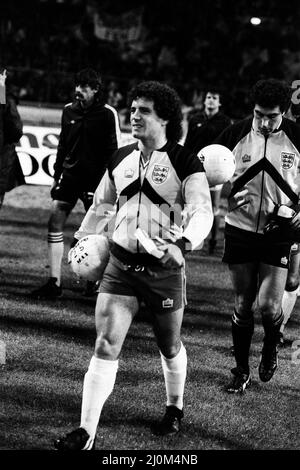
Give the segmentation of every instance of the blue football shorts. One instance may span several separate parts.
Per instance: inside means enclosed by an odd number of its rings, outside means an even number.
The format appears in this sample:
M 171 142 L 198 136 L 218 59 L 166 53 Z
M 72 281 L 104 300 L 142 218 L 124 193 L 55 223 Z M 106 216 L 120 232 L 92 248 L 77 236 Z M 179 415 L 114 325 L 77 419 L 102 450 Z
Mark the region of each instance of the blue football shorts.
M 82 179 L 79 175 L 74 175 L 64 172 L 61 176 L 58 182 L 55 187 L 51 191 L 51 196 L 53 200 L 56 200 L 66 202 L 71 206 L 74 207 L 79 198 L 83 203 L 86 210 L 89 208 L 93 201 L 95 186 L 87 185 Z
M 229 264 L 243 264 L 251 262 L 259 262 L 270 265 L 289 269 L 292 242 L 271 242 L 265 235 L 247 231 L 225 224 L 225 243 L 222 261 Z
M 103 293 L 137 297 L 139 301 L 143 300 L 152 313 L 157 314 L 162 314 L 166 312 L 173 312 L 186 306 L 186 286 L 185 269 L 184 267 L 172 269 L 167 269 L 158 264 L 147 266 L 138 265 L 134 267 L 129 267 L 111 254 L 109 262 L 105 270 L 104 275 L 99 288 L 99 293 Z

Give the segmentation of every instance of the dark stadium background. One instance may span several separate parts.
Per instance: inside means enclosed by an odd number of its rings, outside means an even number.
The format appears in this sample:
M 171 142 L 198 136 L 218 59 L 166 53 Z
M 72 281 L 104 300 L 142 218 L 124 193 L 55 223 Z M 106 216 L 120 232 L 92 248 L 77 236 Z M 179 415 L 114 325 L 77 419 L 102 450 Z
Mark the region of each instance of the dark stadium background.
M 0 66 L 8 69 L 10 81 L 19 95 L 20 103 L 40 103 L 60 106 L 71 98 L 73 73 L 84 67 L 91 66 L 100 71 L 107 91 L 112 90 L 110 100 L 116 104 L 118 109 L 125 109 L 127 89 L 136 81 L 143 79 L 157 79 L 165 81 L 177 88 L 186 106 L 192 106 L 206 85 L 216 84 L 224 89 L 226 100 L 224 104 L 227 113 L 233 118 L 243 117 L 248 111 L 247 90 L 257 79 L 271 76 L 284 79 L 291 83 L 300 78 L 300 34 L 299 25 L 300 9 L 298 0 L 281 1 L 271 0 L 175 0 L 171 2 L 164 0 L 2 0 L 0 4 Z M 251 24 L 250 17 L 261 17 L 261 24 L 256 26 Z
M 132 84 L 143 79 L 159 79 L 175 86 L 183 99 L 185 116 L 208 85 L 221 86 L 225 93 L 224 112 L 236 120 L 249 112 L 248 89 L 257 79 L 271 76 L 287 80 L 290 84 L 300 81 L 300 0 L 93 0 L 0 0 L 0 68 L 8 69 L 8 84 L 18 96 L 25 133 L 20 140 L 22 155 L 41 171 L 43 158 L 54 157 L 58 136 L 59 120 L 63 107 L 72 97 L 74 73 L 86 66 L 95 67 L 102 75 L 108 101 L 116 106 L 120 114 L 123 133 L 126 137 L 126 95 Z M 164 410 L 165 393 L 160 359 L 154 339 L 149 312 L 143 310 L 132 326 L 124 345 L 116 387 L 104 408 L 97 436 L 97 449 L 107 455 L 125 455 L 126 451 L 169 452 L 201 453 L 201 464 L 206 456 L 202 451 L 233 450 L 239 452 L 214 453 L 224 464 L 226 456 L 231 467 L 236 455 L 240 465 L 261 454 L 246 451 L 277 450 L 266 455 L 287 466 L 290 454 L 285 451 L 300 450 L 299 416 L 300 378 L 300 321 L 299 298 L 286 330 L 287 347 L 281 350 L 279 371 L 270 383 L 262 385 L 257 372 L 263 335 L 261 320 L 256 315 L 251 354 L 254 381 L 244 397 L 229 395 L 224 391 L 233 365 L 231 333 L 233 294 L 227 266 L 221 262 L 222 242 L 214 255 L 208 255 L 207 244 L 187 257 L 187 304 L 182 332 L 189 359 L 185 404 L 185 421 L 183 434 L 161 440 L 151 434 L 150 425 Z M 53 440 L 79 425 L 83 377 L 90 359 L 95 337 L 94 314 L 95 298 L 82 297 L 83 286 L 73 275 L 67 262 L 67 251 L 85 211 L 79 202 L 68 220 L 63 268 L 64 296 L 55 303 L 32 300 L 28 294 L 48 276 L 47 225 L 51 208 L 50 188 L 52 177 L 46 183 L 33 181 L 7 192 L 0 214 L 0 347 L 6 345 L 6 364 L 0 364 L 0 450 L 12 450 L 8 455 L 10 465 L 14 455 L 31 466 L 41 455 L 41 465 L 45 464 L 45 455 L 35 450 L 53 450 Z M 227 207 L 226 184 L 221 206 L 222 223 L 220 235 L 223 239 L 224 216 Z M 30 145 L 29 134 L 39 137 L 39 145 Z M 71 455 L 56 457 L 70 466 Z M 253 17 L 261 18 L 261 23 L 256 26 L 249 21 Z M 46 460 L 55 458 L 55 452 L 47 452 Z M 97 454 L 97 468 L 101 461 Z M 76 465 L 81 457 L 76 455 Z

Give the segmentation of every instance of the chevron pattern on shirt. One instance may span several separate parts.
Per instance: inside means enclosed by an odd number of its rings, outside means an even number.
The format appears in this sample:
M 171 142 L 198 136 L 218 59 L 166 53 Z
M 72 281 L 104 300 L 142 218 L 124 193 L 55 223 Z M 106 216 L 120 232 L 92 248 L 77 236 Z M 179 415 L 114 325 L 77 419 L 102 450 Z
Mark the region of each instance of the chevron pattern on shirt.
M 238 192 L 251 180 L 262 171 L 266 171 L 271 177 L 278 186 L 294 204 L 298 204 L 298 195 L 292 190 L 290 186 L 283 178 L 269 160 L 265 159 L 261 159 L 261 160 L 254 164 L 237 179 L 234 183 L 231 191 L 229 197 L 232 197 Z

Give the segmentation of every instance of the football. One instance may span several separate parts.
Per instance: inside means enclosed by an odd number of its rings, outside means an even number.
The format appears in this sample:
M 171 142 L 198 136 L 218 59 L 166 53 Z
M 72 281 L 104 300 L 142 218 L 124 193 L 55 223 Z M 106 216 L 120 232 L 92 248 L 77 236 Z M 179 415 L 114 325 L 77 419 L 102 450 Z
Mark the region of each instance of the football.
M 96 281 L 101 280 L 104 271 L 107 265 L 109 258 L 109 242 L 106 236 L 94 234 L 83 237 L 83 238 L 78 241 L 74 247 L 70 250 L 69 257 L 71 268 L 78 278 L 90 281 Z
M 208 182 L 210 187 L 225 183 L 231 179 L 234 173 L 235 169 L 235 158 L 232 152 L 226 147 L 222 145 L 218 144 L 213 144 L 205 147 L 198 152 L 198 156 L 203 164 L 206 174 Z

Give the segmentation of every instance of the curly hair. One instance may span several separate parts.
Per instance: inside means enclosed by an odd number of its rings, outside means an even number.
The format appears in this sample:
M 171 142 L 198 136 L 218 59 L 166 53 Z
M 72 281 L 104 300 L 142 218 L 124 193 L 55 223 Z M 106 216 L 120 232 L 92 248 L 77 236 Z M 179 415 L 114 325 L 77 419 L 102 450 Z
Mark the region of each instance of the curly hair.
M 251 101 L 253 105 L 258 105 L 262 107 L 271 109 L 279 106 L 281 112 L 285 112 L 289 106 L 291 94 L 291 90 L 287 83 L 284 82 L 277 79 L 269 78 L 271 79 L 263 79 L 258 81 L 253 87 L 250 95 Z
M 224 92 L 223 91 L 220 87 L 211 85 L 213 86 L 209 86 L 205 88 L 204 93 L 204 101 L 205 99 L 207 94 L 218 95 L 219 95 L 220 101 L 221 103 L 223 96 Z
M 94 69 L 90 68 L 85 68 L 77 73 L 75 76 L 75 85 L 84 86 L 89 86 L 93 89 L 100 89 L 102 84 L 101 79 L 99 75 Z
M 131 106 L 132 101 L 140 98 L 144 98 L 154 103 L 154 109 L 159 117 L 167 121 L 166 130 L 166 139 L 178 142 L 182 136 L 182 122 L 183 118 L 181 101 L 176 91 L 168 85 L 155 81 L 146 81 L 140 83 L 131 90 L 129 94 L 129 102 Z

